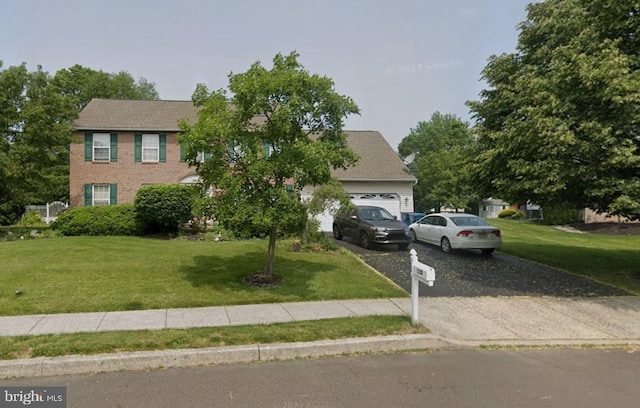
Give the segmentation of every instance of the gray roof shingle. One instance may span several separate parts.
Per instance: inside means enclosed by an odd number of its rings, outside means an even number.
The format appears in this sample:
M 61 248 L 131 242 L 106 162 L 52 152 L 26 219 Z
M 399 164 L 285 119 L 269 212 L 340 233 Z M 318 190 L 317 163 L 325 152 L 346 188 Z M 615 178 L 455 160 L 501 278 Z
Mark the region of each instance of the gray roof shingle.
M 154 101 L 132 100 L 92 99 L 81 112 L 73 124 L 77 130 L 86 131 L 137 131 L 154 132 L 158 131 L 179 132 L 178 124 L 181 119 L 185 119 L 190 123 L 195 123 L 198 119 L 199 108 L 195 106 L 192 101 L 182 101 L 160 100 Z M 355 180 L 368 181 L 372 180 L 405 181 L 412 181 L 416 179 L 381 134 L 376 131 L 345 131 L 349 146 L 361 158 L 356 165 L 345 170 L 337 169 L 332 171 L 333 176 L 341 180 Z
M 77 119 L 73 122 L 73 126 L 78 130 L 149 131 L 160 131 L 175 132 L 179 131 L 178 123 L 183 118 L 192 123 L 197 122 L 199 108 L 195 106 L 192 101 L 182 101 L 160 100 L 155 101 L 139 100 L 92 99 L 80 113 Z
M 358 131 L 346 130 L 348 145 L 360 158 L 356 165 L 345 170 L 341 169 L 332 170 L 332 175 L 341 180 L 358 180 L 367 181 L 371 180 L 404 181 L 415 181 L 414 177 L 395 151 L 391 147 L 379 131 Z

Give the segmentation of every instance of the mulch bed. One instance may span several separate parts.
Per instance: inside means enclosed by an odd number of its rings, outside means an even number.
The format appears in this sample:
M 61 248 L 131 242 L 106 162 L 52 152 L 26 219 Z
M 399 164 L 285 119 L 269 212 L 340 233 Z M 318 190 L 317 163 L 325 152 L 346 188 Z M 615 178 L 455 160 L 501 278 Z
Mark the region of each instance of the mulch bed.
M 278 286 L 281 282 L 281 278 L 275 275 L 269 275 L 262 273 L 260 274 L 256 274 L 247 276 L 243 278 L 244 283 L 249 285 L 264 288 L 270 288 Z

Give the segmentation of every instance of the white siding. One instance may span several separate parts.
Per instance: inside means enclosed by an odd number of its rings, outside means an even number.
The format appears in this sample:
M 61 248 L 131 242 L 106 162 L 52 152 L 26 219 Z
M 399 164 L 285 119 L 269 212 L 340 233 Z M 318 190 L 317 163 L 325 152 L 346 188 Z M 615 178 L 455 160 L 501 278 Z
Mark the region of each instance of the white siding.
M 400 212 L 414 212 L 413 199 L 413 181 L 343 181 L 343 185 L 347 193 L 384 193 L 397 194 L 400 198 Z
M 343 186 L 346 192 L 350 194 L 387 194 L 396 195 L 399 200 L 399 208 L 400 212 L 413 212 L 413 182 L 409 181 L 343 181 Z M 327 212 L 318 217 L 321 223 L 320 229 L 323 231 L 331 231 L 333 216 Z M 301 194 L 303 199 L 309 199 L 313 193 L 313 187 L 307 186 L 302 190 Z M 397 210 L 391 212 L 399 217 L 400 215 Z M 359 204 L 363 201 L 358 201 Z

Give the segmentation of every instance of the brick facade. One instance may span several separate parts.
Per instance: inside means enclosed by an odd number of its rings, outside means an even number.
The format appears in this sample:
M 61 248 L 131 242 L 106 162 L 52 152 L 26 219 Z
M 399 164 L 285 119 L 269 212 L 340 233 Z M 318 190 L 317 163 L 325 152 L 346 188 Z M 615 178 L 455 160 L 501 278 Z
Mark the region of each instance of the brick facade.
M 187 177 L 196 175 L 195 168 L 180 160 L 180 149 L 175 133 L 166 133 L 166 162 L 148 163 L 135 161 L 134 132 L 117 132 L 117 161 L 101 162 L 85 161 L 85 145 L 84 140 L 85 134 L 90 132 L 73 132 L 72 137 L 73 142 L 70 147 L 70 206 L 75 207 L 84 205 L 85 185 L 98 184 L 104 184 L 117 185 L 117 204 L 132 203 L 138 190 L 142 185 L 151 184 L 169 184 L 178 183 Z M 103 131 L 95 133 L 106 133 Z
M 191 101 L 93 99 L 85 107 L 73 123 L 75 130 L 72 134 L 73 142 L 70 147 L 70 205 L 74 207 L 88 205 L 106 205 L 132 203 L 140 187 L 147 184 L 172 184 L 197 180 L 196 170 L 181 160 L 180 148 L 176 137 L 180 129 L 179 123 L 196 124 L 199 119 L 200 108 Z M 411 211 L 413 199 L 412 187 L 416 179 L 381 134 L 375 131 L 345 131 L 349 146 L 360 158 L 357 166 L 346 169 L 334 169 L 331 174 L 344 183 L 358 187 L 357 193 L 389 193 L 397 195 L 399 208 Z M 158 162 L 148 163 L 141 161 L 145 134 L 159 135 L 157 141 L 159 148 Z M 265 118 L 259 115 L 254 118 L 256 124 L 264 124 Z M 95 133 L 108 135 L 108 137 L 95 137 Z M 95 161 L 94 155 L 103 161 Z

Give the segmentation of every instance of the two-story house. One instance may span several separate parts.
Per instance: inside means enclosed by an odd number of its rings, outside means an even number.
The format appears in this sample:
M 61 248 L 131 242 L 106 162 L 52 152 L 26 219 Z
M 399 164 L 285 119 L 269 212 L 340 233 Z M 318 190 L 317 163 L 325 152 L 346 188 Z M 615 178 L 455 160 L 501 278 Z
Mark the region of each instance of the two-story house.
M 193 123 L 198 120 L 198 108 L 190 101 L 155 101 L 94 99 L 83 109 L 74 123 L 73 142 L 70 147 L 70 203 L 71 207 L 131 203 L 140 187 L 147 184 L 194 183 L 198 178 L 194 167 L 190 167 L 183 159 L 177 139 L 179 120 L 184 119 Z M 333 175 L 339 179 L 356 204 L 366 204 L 383 206 L 399 217 L 401 212 L 413 212 L 413 185 L 417 181 L 380 133 L 375 131 L 346 131 L 349 147 L 361 157 L 356 166 L 343 170 L 334 170 Z M 322 230 L 331 230 L 331 216 L 321 216 Z M 312 196 L 313 187 L 306 187 L 302 192 L 303 198 Z

